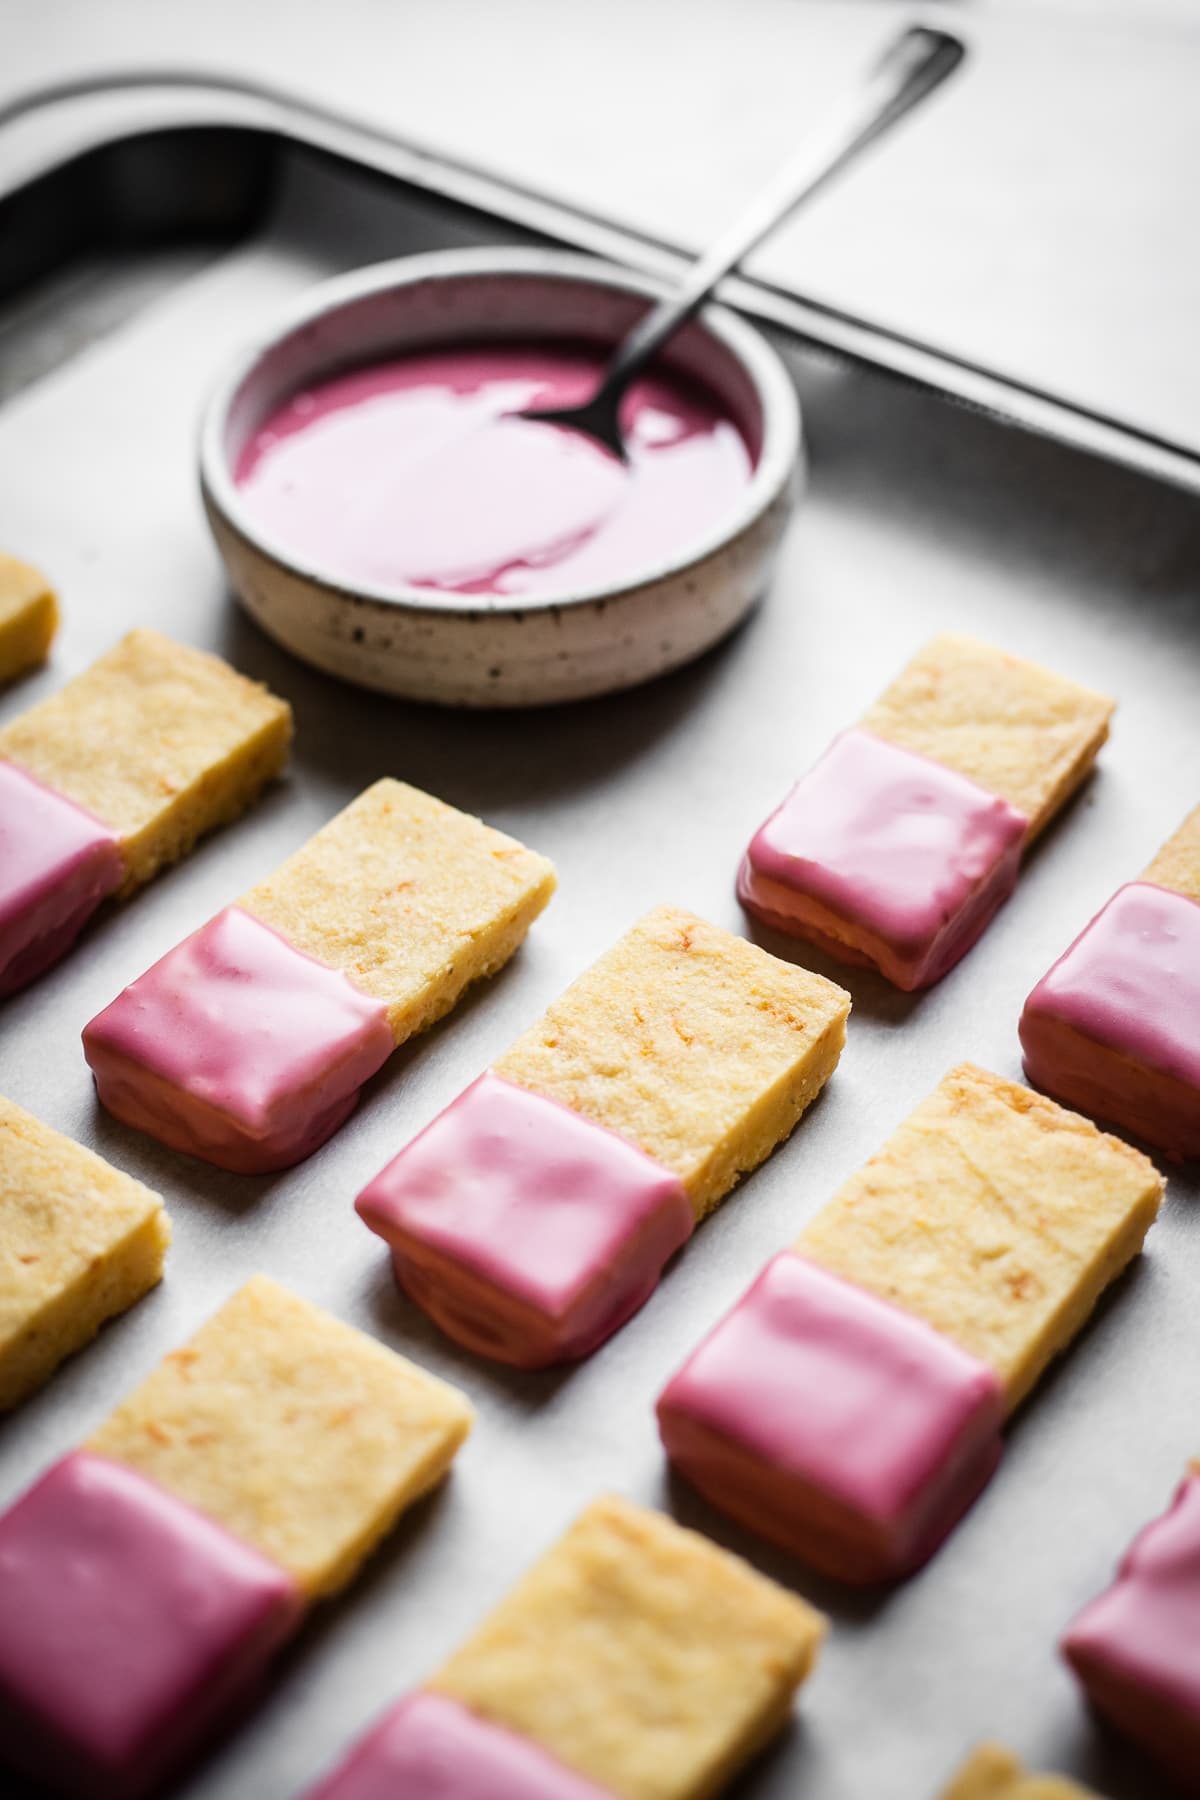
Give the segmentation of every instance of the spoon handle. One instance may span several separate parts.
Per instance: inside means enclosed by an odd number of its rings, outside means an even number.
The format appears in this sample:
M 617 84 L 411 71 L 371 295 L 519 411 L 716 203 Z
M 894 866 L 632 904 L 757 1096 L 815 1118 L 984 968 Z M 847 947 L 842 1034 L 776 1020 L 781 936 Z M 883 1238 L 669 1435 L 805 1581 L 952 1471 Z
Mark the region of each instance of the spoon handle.
M 813 193 L 945 79 L 967 54 L 963 40 L 943 31 L 917 25 L 906 30 L 894 41 L 857 91 L 832 110 L 746 210 L 691 267 L 677 290 L 657 303 L 622 340 L 607 367 L 600 393 L 608 397 L 620 392 L 672 334 L 702 305 L 717 285 L 802 200 Z

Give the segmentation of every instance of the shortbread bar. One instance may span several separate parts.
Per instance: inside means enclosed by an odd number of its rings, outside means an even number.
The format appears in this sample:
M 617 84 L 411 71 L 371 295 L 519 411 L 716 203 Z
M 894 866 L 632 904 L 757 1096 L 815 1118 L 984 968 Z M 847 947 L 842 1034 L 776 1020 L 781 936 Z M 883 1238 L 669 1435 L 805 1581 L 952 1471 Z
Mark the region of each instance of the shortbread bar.
M 288 1571 L 310 1599 L 343 1588 L 401 1513 L 444 1475 L 468 1431 L 472 1412 L 458 1391 L 263 1276 L 243 1286 L 185 1347 L 170 1354 L 92 1436 L 86 1449 L 121 1462 L 201 1510 Z
M 1115 1583 L 1082 1611 L 1063 1639 L 1063 1652 L 1094 1708 L 1174 1776 L 1184 1793 L 1200 1792 L 1200 1464 L 1189 1469 L 1168 1511 L 1141 1532 L 1123 1559 Z
M 1022 851 L 1083 781 L 1107 735 L 1114 702 L 1038 666 L 968 638 L 950 635 L 929 642 L 856 727 L 843 733 L 755 835 L 737 881 L 746 909 L 780 931 L 810 940 L 841 960 L 875 967 L 902 989 L 919 989 L 939 980 L 973 945 L 1015 885 Z
M 360 1216 L 390 1244 L 399 1283 L 449 1334 L 480 1353 L 524 1367 L 587 1355 L 632 1315 L 651 1294 L 668 1259 L 732 1187 L 786 1137 L 832 1073 L 844 1043 L 849 997 L 831 982 L 783 962 L 678 907 L 653 910 L 575 983 L 507 1053 L 391 1162 L 357 1199 Z
M 488 1795 L 488 1800 L 709 1800 L 786 1724 L 795 1691 L 809 1674 L 824 1634 L 824 1620 L 811 1608 L 698 1535 L 622 1499 L 598 1500 L 536 1565 L 426 1687 L 399 1704 L 309 1800 L 365 1800 L 380 1793 L 427 1794 L 436 1771 L 444 1793 Z
M 456 1391 L 266 1279 L 255 1278 L 234 1296 L 185 1347 L 168 1356 L 81 1450 L 61 1460 L 0 1519 L 0 1757 L 63 1794 L 137 1796 L 150 1792 L 247 1704 L 274 1651 L 295 1629 L 311 1600 L 341 1588 L 406 1507 L 444 1475 L 470 1426 L 470 1407 Z
M 1200 1157 L 1200 811 L 1197 807 L 1140 878 L 1120 888 L 1028 996 L 1019 1025 L 1026 1072 L 1032 1082 L 1069 1104 L 1117 1125 L 1176 1157 Z
M 941 1800 L 1099 1800 L 1092 1791 L 1062 1777 L 1031 1774 L 1019 1760 L 999 1744 L 987 1743 L 978 1748 L 941 1796 Z
M 0 552 L 0 685 L 44 663 L 58 628 L 59 610 L 55 593 L 40 571 Z
M 555 888 L 552 865 L 509 837 L 401 782 L 382 779 L 360 796 L 267 879 L 161 959 L 87 1026 L 82 1037 L 101 1101 L 116 1116 L 173 1147 L 242 1173 L 281 1169 L 311 1153 L 342 1124 L 357 1102 L 362 1085 L 401 1043 L 449 1011 L 470 983 L 496 971 L 512 956 Z
M 1146 1157 L 1040 1096 L 967 1064 L 958 1066 L 761 1277 L 670 1382 L 659 1400 L 660 1429 L 670 1458 L 715 1505 L 832 1575 L 855 1583 L 897 1579 L 928 1559 L 985 1486 L 1001 1456 L 1003 1421 L 1080 1329 L 1104 1289 L 1137 1252 L 1159 1206 L 1164 1182 Z
M 292 726 L 289 706 L 216 658 L 147 630 L 136 630 L 65 687 L 0 730 L 0 994 L 22 986 L 62 956 L 105 896 L 130 894 L 166 864 L 184 856 L 203 833 L 243 812 L 286 762 Z
M 105 1321 L 125 1311 L 160 1280 L 170 1235 L 169 1219 L 158 1195 L 0 1096 L 0 1412 L 12 1408 L 45 1382 L 61 1362 L 92 1339 Z

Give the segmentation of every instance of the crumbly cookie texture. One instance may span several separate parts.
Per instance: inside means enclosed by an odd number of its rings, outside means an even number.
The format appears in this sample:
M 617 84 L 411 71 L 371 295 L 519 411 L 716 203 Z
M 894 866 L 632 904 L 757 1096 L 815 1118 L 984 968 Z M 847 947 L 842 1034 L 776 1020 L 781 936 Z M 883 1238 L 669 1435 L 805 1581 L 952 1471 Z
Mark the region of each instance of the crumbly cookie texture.
M 408 1506 L 443 1477 L 470 1427 L 473 1410 L 458 1391 L 263 1276 L 243 1286 L 186 1345 L 168 1356 L 104 1423 L 85 1448 L 124 1463 L 199 1509 L 288 1571 L 311 1598 L 341 1589 Z
M 495 1065 L 497 1075 L 548 1096 L 633 1142 L 683 1180 L 698 1218 L 712 1210 L 742 1175 L 762 1162 L 793 1127 L 832 1073 L 843 1047 L 851 996 L 824 977 L 791 965 L 678 907 L 660 906 L 648 914 L 550 1007 Z
M 1141 879 L 1178 892 L 1200 903 L 1200 805 L 1192 811 L 1179 828 L 1165 843 L 1145 871 Z
M 0 685 L 44 663 L 59 625 L 59 609 L 55 592 L 40 571 L 0 552 Z
M 826 1627 L 820 1614 L 699 1535 L 619 1498 L 597 1500 L 533 1568 L 428 1685 L 485 1718 L 534 1741 L 563 1763 L 624 1800 L 701 1800 L 716 1793 L 785 1722 L 795 1690 L 811 1670 Z
M 1092 1791 L 1064 1778 L 1030 1774 L 1019 1760 L 999 1744 L 987 1743 L 977 1749 L 941 1796 L 941 1800 L 1098 1800 Z
M 104 1322 L 126 1310 L 161 1279 L 171 1228 L 160 1196 L 0 1096 L 0 1411 L 13 1407 L 39 1387 L 65 1358 L 90 1341 Z
M 1010 1411 L 1020 1403 L 1049 1363 L 1077 1334 L 1104 1289 L 1137 1253 L 1160 1205 L 1165 1182 L 1147 1157 L 1037 1093 L 967 1063 L 954 1068 L 863 1169 L 851 1177 L 795 1243 L 798 1252 L 916 1314 L 996 1370 L 1005 1384 Z
M 927 643 L 861 719 L 863 727 L 892 742 L 951 767 L 1009 802 L 1030 820 L 1028 838 L 1036 836 L 1084 779 L 1106 737 L 1116 702 L 1033 663 L 964 636 L 948 633 Z
M 496 972 L 510 959 L 557 887 L 553 865 L 517 841 L 421 791 L 396 780 L 384 778 L 364 792 L 238 903 L 306 954 L 342 972 L 386 1007 L 396 1043 L 402 1043 L 449 1011 L 468 984 Z
M 184 856 L 203 833 L 242 814 L 286 762 L 292 734 L 292 709 L 261 685 L 242 676 L 217 657 L 177 643 L 153 630 L 137 629 L 57 693 L 20 716 L 0 732 L 0 754 L 99 819 L 119 838 L 126 874 L 120 893 L 127 895 L 168 864 Z

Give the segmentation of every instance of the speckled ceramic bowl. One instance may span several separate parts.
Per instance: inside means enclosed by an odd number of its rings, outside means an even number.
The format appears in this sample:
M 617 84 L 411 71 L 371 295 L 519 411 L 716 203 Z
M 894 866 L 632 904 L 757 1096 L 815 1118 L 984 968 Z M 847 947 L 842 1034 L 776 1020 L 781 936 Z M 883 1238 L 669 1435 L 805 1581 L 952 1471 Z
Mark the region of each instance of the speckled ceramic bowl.
M 335 572 L 307 564 L 250 519 L 231 472 L 254 429 L 295 389 L 345 367 L 432 346 L 503 339 L 616 341 L 659 289 L 650 279 L 567 253 L 485 249 L 433 253 L 368 267 L 318 286 L 223 377 L 204 417 L 200 452 L 203 495 L 210 522 L 232 581 L 247 611 L 283 646 L 320 669 L 364 686 L 403 696 L 455 705 L 524 706 L 587 697 L 640 683 L 686 662 L 728 633 L 763 593 L 801 484 L 802 458 L 799 410 L 794 388 L 779 358 L 757 332 L 725 309 L 712 308 L 680 332 L 663 356 L 668 365 L 709 385 L 741 429 L 755 455 L 755 470 L 734 513 L 671 559 L 647 567 L 633 580 L 546 598 L 460 597 L 419 588 L 348 585 Z

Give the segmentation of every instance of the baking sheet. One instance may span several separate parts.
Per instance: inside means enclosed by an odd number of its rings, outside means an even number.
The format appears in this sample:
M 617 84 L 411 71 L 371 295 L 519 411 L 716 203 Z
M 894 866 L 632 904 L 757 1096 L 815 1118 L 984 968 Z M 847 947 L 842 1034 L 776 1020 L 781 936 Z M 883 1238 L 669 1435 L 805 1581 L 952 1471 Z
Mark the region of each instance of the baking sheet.
M 1186 497 L 867 375 L 796 360 L 812 449 L 812 484 L 765 607 L 732 640 L 691 668 L 625 697 L 521 716 L 457 715 L 358 693 L 303 668 L 258 634 L 235 609 L 203 522 L 193 472 L 197 414 L 215 368 L 311 278 L 358 261 L 462 240 L 461 225 L 295 157 L 270 226 L 0 408 L 0 541 L 49 570 L 63 593 L 67 622 L 49 668 L 0 697 L 0 722 L 52 690 L 134 624 L 152 624 L 225 655 L 293 700 L 299 729 L 292 773 L 256 810 L 92 929 L 74 956 L 0 1011 L 0 1090 L 164 1192 L 176 1227 L 167 1281 L 0 1427 L 0 1504 L 73 1445 L 248 1274 L 261 1268 L 467 1389 L 480 1420 L 447 1486 L 413 1513 L 344 1599 L 318 1613 L 288 1657 L 265 1705 L 180 1789 L 191 1800 L 288 1800 L 336 1758 L 380 1709 L 431 1670 L 596 1491 L 616 1489 L 707 1531 L 830 1611 L 835 1629 L 790 1733 L 738 1789 L 747 1800 L 927 1800 L 980 1735 L 999 1735 L 1036 1765 L 1071 1772 L 1119 1800 L 1160 1793 L 1145 1765 L 1099 1736 L 1054 1657 L 1055 1639 L 1078 1605 L 1104 1585 L 1132 1533 L 1163 1508 L 1200 1435 L 1193 1356 L 1200 1305 L 1200 1224 L 1195 1176 L 1175 1172 L 1148 1253 L 1014 1425 L 1005 1462 L 982 1500 L 928 1570 L 888 1597 L 850 1597 L 737 1530 L 667 1477 L 651 1415 L 655 1393 L 706 1328 L 958 1058 L 1019 1075 L 1015 1022 L 1024 993 L 1114 887 L 1136 872 L 1200 794 L 1200 513 Z M 934 630 L 971 630 L 1119 695 L 1122 704 L 1100 774 L 1034 853 L 1017 894 L 966 961 L 929 995 L 906 998 L 876 979 L 810 958 L 855 993 L 849 1043 L 837 1076 L 788 1144 L 705 1224 L 644 1311 L 583 1367 L 529 1377 L 460 1355 L 393 1287 L 384 1250 L 351 1213 L 354 1192 L 647 906 L 672 898 L 735 930 L 746 929 L 731 888 L 739 850 L 790 781 Z M 348 1126 L 306 1165 L 273 1178 L 235 1178 L 165 1151 L 100 1114 L 78 1046 L 79 1028 L 131 978 L 279 860 L 357 791 L 383 772 L 417 782 L 553 856 L 562 889 L 516 961 L 440 1027 L 393 1058 Z
M 656 271 L 710 241 L 780 165 L 813 115 L 859 76 L 902 22 L 894 0 L 609 0 L 564 10 L 557 0 L 438 0 L 437 6 L 361 0 L 298 9 L 286 0 L 213 0 L 164 8 L 154 0 L 40 0 L 35 19 L 7 33 L 0 68 L 0 188 L 73 146 L 182 119 L 235 122 L 325 146 L 583 247 Z M 1200 298 L 1200 239 L 1188 227 L 1189 175 L 1200 156 L 1200 20 L 1177 0 L 1036 1 L 937 6 L 928 16 L 964 33 L 971 48 L 965 67 L 873 154 L 817 196 L 748 260 L 749 277 L 729 284 L 738 303 L 801 334 L 1160 477 L 1200 488 L 1200 365 L 1193 349 Z

